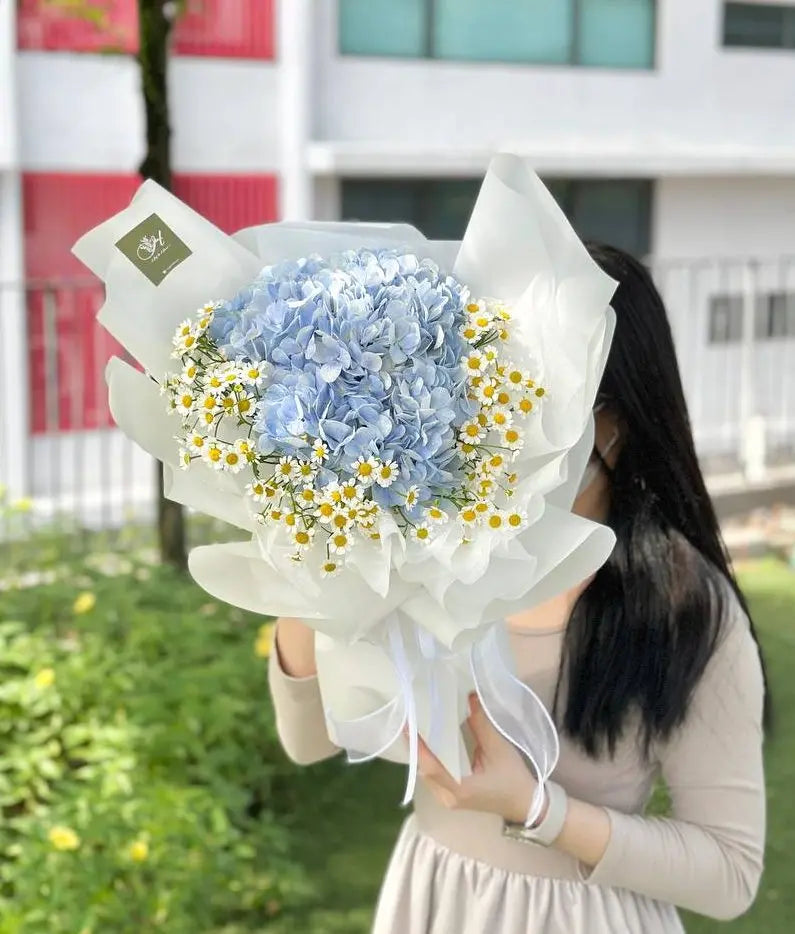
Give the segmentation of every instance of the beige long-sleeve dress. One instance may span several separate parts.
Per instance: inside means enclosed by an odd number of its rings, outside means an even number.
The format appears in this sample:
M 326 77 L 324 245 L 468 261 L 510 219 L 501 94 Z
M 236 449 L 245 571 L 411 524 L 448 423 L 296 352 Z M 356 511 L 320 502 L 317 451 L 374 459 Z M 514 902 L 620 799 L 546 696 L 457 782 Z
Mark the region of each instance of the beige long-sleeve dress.
M 560 760 L 553 777 L 572 796 L 605 807 L 610 818 L 611 838 L 601 861 L 590 870 L 562 851 L 503 838 L 501 818 L 485 813 L 446 810 L 419 784 L 412 813 L 405 821 L 390 862 L 376 910 L 373 934 L 620 934 L 670 934 L 683 930 L 674 905 L 725 920 L 746 911 L 755 896 L 763 864 L 765 812 L 761 722 L 763 690 L 760 660 L 745 617 L 737 605 L 724 636 L 699 683 L 684 726 L 646 762 L 629 730 L 613 759 L 592 760 L 562 736 Z M 268 674 L 281 738 L 288 756 L 305 765 L 338 753 L 327 737 L 317 679 L 287 677 L 274 651 Z M 560 660 L 562 632 L 510 629 L 519 675 L 550 705 Z M 658 775 L 664 777 L 673 802 L 672 818 L 646 818 L 642 813 Z

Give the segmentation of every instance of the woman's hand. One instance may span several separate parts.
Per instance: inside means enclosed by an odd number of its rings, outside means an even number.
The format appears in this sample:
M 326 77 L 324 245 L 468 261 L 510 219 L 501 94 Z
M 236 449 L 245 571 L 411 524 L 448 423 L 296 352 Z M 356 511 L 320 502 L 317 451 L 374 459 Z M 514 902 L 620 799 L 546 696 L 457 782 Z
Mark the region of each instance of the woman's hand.
M 486 715 L 476 695 L 469 696 L 470 714 L 467 720 L 476 742 L 472 774 L 458 783 L 450 774 L 423 741 L 419 739 L 419 771 L 429 789 L 444 807 L 490 812 L 513 822 L 524 823 L 537 784 L 520 752 L 495 729 Z

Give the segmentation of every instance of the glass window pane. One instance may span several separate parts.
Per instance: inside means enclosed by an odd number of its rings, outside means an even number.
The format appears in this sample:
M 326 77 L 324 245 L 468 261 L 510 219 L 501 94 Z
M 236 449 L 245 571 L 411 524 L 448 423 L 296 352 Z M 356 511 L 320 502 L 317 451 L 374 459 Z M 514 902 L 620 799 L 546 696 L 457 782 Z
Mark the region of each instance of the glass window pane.
M 420 200 L 417 182 L 411 180 L 373 179 L 355 179 L 342 181 L 342 220 L 381 222 L 406 222 L 417 225 Z
M 339 46 L 342 54 L 359 55 L 421 57 L 427 55 L 427 4 L 433 0 L 339 0 Z
M 343 180 L 342 189 L 342 218 L 348 220 L 387 222 L 407 222 L 415 226 L 431 239 L 461 239 L 466 228 L 481 183 L 479 179 L 377 179 L 359 180 Z
M 573 34 L 573 0 L 459 0 L 434 0 L 434 24 L 432 40 L 433 55 L 440 58 L 542 63 L 561 63 L 571 61 Z
M 578 36 L 578 63 L 583 65 L 625 68 L 654 68 L 655 50 L 655 0 L 580 0 L 580 12 Z
M 480 179 L 455 179 L 453 180 L 435 180 L 427 183 L 427 192 L 422 204 L 422 216 L 418 225 L 424 234 L 431 239 L 461 239 L 466 229 L 481 183 Z
M 595 240 L 619 247 L 639 257 L 648 255 L 650 244 L 651 185 L 649 180 L 584 180 L 572 182 L 570 219 L 575 229 L 582 238 Z
M 785 45 L 785 22 L 790 11 L 782 6 L 735 3 L 726 3 L 724 10 L 724 45 L 728 46 L 770 48 L 779 48 Z

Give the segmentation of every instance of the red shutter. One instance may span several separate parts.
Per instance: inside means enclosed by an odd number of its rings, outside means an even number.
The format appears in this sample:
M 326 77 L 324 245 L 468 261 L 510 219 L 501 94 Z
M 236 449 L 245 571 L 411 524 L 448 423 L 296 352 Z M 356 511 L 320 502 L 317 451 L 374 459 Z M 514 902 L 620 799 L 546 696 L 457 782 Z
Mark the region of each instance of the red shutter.
M 186 9 L 175 26 L 174 51 L 178 54 L 204 56 L 263 59 L 272 59 L 274 55 L 274 21 L 272 0 L 187 0 Z
M 31 400 L 31 422 L 34 433 L 101 428 L 112 424 L 107 407 L 103 373 L 108 357 L 125 352 L 94 320 L 103 299 L 103 288 L 70 253 L 71 246 L 83 233 L 126 206 L 140 182 L 136 175 L 29 174 L 23 176 L 26 276 L 30 283 L 28 298 Z M 179 175 L 173 180 L 176 194 L 226 232 L 276 218 L 276 178 L 268 175 Z
M 60 50 L 84 52 L 103 52 L 112 51 L 132 53 L 138 50 L 138 13 L 136 0 L 80 0 L 70 9 L 47 0 L 19 0 L 17 37 L 19 49 L 36 50 Z
M 86 175 L 27 173 L 23 178 L 26 276 L 29 282 L 28 298 L 31 399 L 31 423 L 34 432 L 89 429 L 111 425 L 102 375 L 109 356 L 124 353 L 114 340 L 96 324 L 95 316 L 104 299 L 102 287 L 69 251 L 81 234 L 126 206 L 140 182 L 136 175 Z
M 180 198 L 227 233 L 249 226 L 275 220 L 277 216 L 277 183 L 274 175 L 241 175 L 179 174 L 174 176 L 174 192 Z
M 18 25 L 18 48 L 33 50 L 58 50 L 84 52 L 136 52 L 138 47 L 138 10 L 136 0 L 77 0 L 71 10 L 48 0 L 19 0 Z M 274 55 L 274 20 L 272 0 L 187 0 L 187 6 L 175 26 L 173 49 L 176 54 L 257 59 L 272 59 Z

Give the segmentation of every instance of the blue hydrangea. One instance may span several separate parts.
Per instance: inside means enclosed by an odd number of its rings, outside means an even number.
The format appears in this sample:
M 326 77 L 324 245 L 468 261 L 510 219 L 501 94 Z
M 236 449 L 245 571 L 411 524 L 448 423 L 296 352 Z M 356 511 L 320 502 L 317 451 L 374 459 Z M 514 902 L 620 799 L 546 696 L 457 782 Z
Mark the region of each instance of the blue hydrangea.
M 394 250 L 347 251 L 331 261 L 316 256 L 266 267 L 254 282 L 216 310 L 209 334 L 228 359 L 266 360 L 274 367 L 267 388 L 263 391 L 254 428 L 260 452 L 309 456 L 313 439 L 320 438 L 330 449 L 321 483 L 350 472 L 356 458 L 370 455 L 399 464 L 399 479 L 392 487 L 372 490 L 381 506 L 398 505 L 409 486 L 417 485 L 424 500 L 461 485 L 454 431 L 474 410 L 466 397 L 465 373 L 461 361 L 469 348 L 458 330 L 464 321 L 468 290 L 454 278 L 443 274 L 433 262 Z

